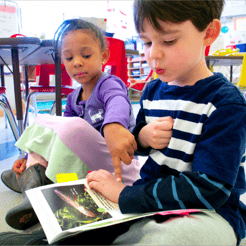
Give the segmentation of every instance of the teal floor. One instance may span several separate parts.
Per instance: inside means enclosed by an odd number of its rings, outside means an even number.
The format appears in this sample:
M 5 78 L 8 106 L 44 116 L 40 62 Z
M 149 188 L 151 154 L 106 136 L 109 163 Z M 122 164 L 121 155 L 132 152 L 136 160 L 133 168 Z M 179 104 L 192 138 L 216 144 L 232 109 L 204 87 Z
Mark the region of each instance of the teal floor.
M 50 110 L 54 102 L 55 101 L 38 101 L 37 104 L 38 113 L 43 114 L 49 114 L 50 112 Z M 63 113 L 65 111 L 66 101 L 67 100 L 62 100 L 62 105 L 63 111 L 62 109 Z M 29 113 L 30 112 L 33 110 L 29 109 Z

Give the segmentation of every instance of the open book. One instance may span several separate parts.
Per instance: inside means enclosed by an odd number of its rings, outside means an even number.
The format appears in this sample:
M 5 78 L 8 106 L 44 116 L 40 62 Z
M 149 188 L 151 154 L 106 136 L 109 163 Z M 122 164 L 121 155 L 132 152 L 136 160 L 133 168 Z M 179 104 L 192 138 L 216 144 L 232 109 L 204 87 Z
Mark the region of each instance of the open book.
M 119 209 L 118 204 L 112 202 L 108 200 L 100 194 L 92 190 L 87 186 L 86 179 L 43 186 L 25 191 L 31 203 L 45 233 L 49 244 L 53 243 L 63 238 L 77 234 L 85 231 L 120 223 L 138 218 L 150 216 L 157 214 L 162 215 L 168 215 L 172 214 L 185 215 L 195 212 L 199 212 L 202 210 L 195 209 L 166 211 L 162 212 L 154 212 L 142 214 L 122 214 Z

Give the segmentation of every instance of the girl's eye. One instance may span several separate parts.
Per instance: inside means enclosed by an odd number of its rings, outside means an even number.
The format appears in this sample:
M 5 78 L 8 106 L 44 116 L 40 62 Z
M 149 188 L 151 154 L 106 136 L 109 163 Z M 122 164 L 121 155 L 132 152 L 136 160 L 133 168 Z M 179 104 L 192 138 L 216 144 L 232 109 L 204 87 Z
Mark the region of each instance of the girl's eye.
M 152 42 L 144 42 L 143 45 L 148 47 L 151 46 Z
M 69 57 L 65 58 L 65 60 L 70 61 L 74 58 L 72 57 Z
M 163 42 L 167 45 L 172 45 L 176 43 L 176 40 L 171 40 L 169 41 L 165 41 Z
M 83 55 L 84 58 L 88 59 L 91 55 Z

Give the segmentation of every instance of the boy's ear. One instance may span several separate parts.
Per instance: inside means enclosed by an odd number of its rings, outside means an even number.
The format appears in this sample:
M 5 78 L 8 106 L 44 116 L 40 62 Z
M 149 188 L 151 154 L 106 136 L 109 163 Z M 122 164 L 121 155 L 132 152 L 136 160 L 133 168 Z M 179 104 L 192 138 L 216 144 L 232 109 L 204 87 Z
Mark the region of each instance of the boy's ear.
M 109 58 L 110 54 L 110 52 L 108 48 L 107 48 L 103 51 L 102 56 L 102 63 L 105 64 L 106 64 Z
M 204 39 L 204 44 L 205 46 L 209 46 L 216 40 L 220 33 L 221 29 L 221 23 L 218 19 L 214 19 L 208 26 L 206 30 L 206 35 Z

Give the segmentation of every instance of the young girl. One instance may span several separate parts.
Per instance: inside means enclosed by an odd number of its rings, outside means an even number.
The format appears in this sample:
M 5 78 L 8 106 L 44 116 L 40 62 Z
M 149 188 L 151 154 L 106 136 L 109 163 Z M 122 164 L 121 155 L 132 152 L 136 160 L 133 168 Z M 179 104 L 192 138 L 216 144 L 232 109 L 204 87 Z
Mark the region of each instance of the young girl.
M 89 170 L 105 169 L 112 173 L 114 172 L 113 161 L 121 160 L 130 165 L 122 165 L 122 177 L 125 184 L 130 185 L 135 181 L 139 172 L 139 162 L 132 158 L 137 145 L 131 132 L 135 124 L 132 108 L 127 93 L 127 89 L 124 83 L 118 77 L 102 73 L 102 65 L 106 63 L 109 57 L 109 51 L 105 45 L 103 36 L 96 26 L 80 19 L 65 20 L 55 33 L 55 44 L 57 49 L 61 50 L 62 61 L 69 75 L 81 85 L 68 96 L 66 110 L 63 117 L 46 115 L 39 116 L 35 119 L 34 124 L 28 127 L 16 144 L 17 147 L 28 153 L 27 161 L 23 160 L 17 161 L 23 163 L 23 172 L 16 161 L 13 168 L 17 174 L 17 182 L 24 197 L 25 190 L 45 184 L 51 181 L 56 182 L 56 173 L 76 173 L 79 179 L 84 178 Z M 6 220 L 9 225 L 17 229 L 25 229 L 36 223 L 37 219 L 27 198 L 25 196 L 23 204 L 10 210 L 6 216 Z

